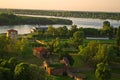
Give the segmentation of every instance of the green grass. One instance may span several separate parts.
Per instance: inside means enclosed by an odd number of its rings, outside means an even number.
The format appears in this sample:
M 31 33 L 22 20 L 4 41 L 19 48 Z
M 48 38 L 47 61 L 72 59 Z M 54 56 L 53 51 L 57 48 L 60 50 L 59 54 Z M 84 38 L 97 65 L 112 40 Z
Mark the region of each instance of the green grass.
M 115 41 L 114 39 L 106 40 L 92 40 L 86 39 L 85 38 L 84 43 L 89 43 L 91 41 L 96 41 L 98 43 L 108 44 L 112 44 L 116 42 Z

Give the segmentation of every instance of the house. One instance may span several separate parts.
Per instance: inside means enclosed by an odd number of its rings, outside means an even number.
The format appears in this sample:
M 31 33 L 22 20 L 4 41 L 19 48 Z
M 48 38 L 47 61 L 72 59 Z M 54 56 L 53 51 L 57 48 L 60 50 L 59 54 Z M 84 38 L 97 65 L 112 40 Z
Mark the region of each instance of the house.
M 62 64 L 58 62 L 50 63 L 50 62 L 46 60 L 43 62 L 43 66 L 46 71 L 49 75 L 53 75 L 57 76 L 64 75 L 66 74 L 66 70 L 67 70 L 66 66 L 65 66 Z
M 44 58 L 49 56 L 50 54 L 50 53 L 46 48 L 42 47 L 37 47 L 33 49 L 33 55 L 39 58 Z
M 6 36 L 12 38 L 13 39 L 17 39 L 18 37 L 18 31 L 13 29 L 11 29 L 7 31 Z
M 48 67 L 47 69 L 47 73 L 50 75 L 61 76 L 66 74 L 66 68 L 65 70 L 64 66 L 58 68 L 54 68 Z
M 46 71 L 47 69 L 48 68 L 50 63 L 46 60 L 44 61 L 43 62 L 43 66 L 45 69 Z
M 63 57 L 61 61 L 60 59 L 60 63 L 65 64 L 67 66 L 69 66 L 69 61 L 67 57 Z
M 48 27 L 32 27 L 30 30 L 31 33 L 33 33 L 40 30 L 41 31 L 44 33 L 46 30 L 47 32 Z

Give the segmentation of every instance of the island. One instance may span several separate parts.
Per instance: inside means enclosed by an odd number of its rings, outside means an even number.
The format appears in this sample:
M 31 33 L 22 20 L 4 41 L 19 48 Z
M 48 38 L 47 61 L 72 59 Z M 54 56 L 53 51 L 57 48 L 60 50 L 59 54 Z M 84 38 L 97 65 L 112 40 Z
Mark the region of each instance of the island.
M 72 23 L 72 21 L 67 19 L 52 18 L 37 17 L 32 17 L 28 16 L 30 17 L 26 16 L 19 16 L 9 13 L 1 13 L 0 16 L 0 25 L 26 25 L 24 24 L 35 25 L 33 24 L 37 25 L 35 24 L 40 25 L 49 25 L 58 24 L 71 25 Z

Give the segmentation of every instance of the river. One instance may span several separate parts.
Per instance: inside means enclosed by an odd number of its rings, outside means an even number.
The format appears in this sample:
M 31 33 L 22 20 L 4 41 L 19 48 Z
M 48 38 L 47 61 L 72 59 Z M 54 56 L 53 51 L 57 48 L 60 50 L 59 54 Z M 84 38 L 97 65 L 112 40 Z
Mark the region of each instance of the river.
M 107 21 L 102 19 L 98 19 L 84 18 L 79 18 L 65 17 L 61 17 L 47 16 L 33 15 L 19 15 L 21 16 L 25 16 L 40 17 L 55 18 L 69 19 L 72 20 L 73 24 L 74 26 L 74 24 L 78 26 L 76 27 L 90 28 L 102 28 L 103 22 L 105 21 Z M 7 33 L 5 32 L 9 29 L 13 29 L 18 30 L 18 33 L 21 34 L 25 34 L 30 33 L 30 29 L 33 27 L 38 26 L 38 25 L 16 25 L 12 26 L 0 26 L 0 33 Z M 117 20 L 111 20 L 107 19 L 108 22 L 109 21 L 113 27 L 117 27 L 120 26 L 120 19 L 119 21 Z M 53 25 L 53 27 L 56 27 L 54 28 L 65 26 L 63 25 Z M 39 25 L 39 27 L 41 26 L 42 27 L 47 27 L 50 25 Z M 70 30 L 70 26 L 72 25 L 66 25 Z

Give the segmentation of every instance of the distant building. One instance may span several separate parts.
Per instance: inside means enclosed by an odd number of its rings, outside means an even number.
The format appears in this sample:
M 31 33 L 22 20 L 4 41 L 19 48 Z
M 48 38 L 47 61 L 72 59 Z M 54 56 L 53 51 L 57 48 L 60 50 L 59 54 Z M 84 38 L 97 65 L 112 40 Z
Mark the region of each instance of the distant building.
M 35 47 L 33 50 L 33 55 L 39 58 L 44 58 L 49 56 L 50 54 L 50 53 L 46 48 L 42 47 Z
M 13 29 L 11 29 L 7 31 L 6 36 L 11 38 L 16 39 L 18 38 L 18 31 Z
M 30 31 L 32 33 L 33 33 L 40 30 L 43 32 L 47 31 L 48 27 L 32 27 Z
M 66 64 L 64 65 L 69 66 L 69 61 L 67 57 L 63 57 L 63 59 L 59 61 L 61 62 L 59 63 Z

